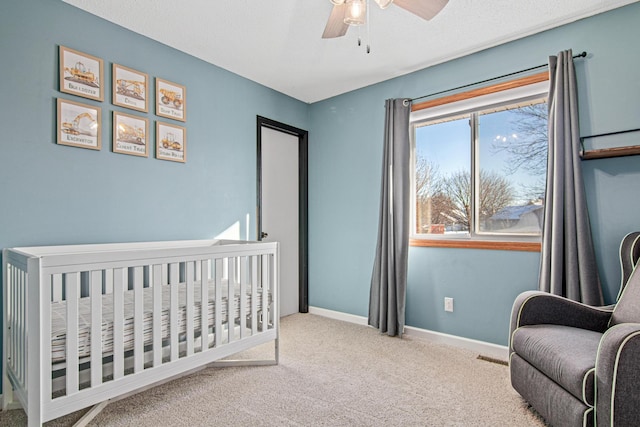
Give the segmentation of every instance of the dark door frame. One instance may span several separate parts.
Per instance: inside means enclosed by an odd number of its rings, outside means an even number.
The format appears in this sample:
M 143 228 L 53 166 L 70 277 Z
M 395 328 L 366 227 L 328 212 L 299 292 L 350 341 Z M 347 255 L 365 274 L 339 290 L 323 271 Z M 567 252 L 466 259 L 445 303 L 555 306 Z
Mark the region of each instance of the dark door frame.
M 304 313 L 308 313 L 308 131 L 290 126 L 261 116 L 257 116 L 257 238 L 258 240 L 262 240 L 262 182 L 261 176 L 262 168 L 261 160 L 262 144 L 261 131 L 263 127 L 289 134 L 297 137 L 299 142 L 299 312 Z

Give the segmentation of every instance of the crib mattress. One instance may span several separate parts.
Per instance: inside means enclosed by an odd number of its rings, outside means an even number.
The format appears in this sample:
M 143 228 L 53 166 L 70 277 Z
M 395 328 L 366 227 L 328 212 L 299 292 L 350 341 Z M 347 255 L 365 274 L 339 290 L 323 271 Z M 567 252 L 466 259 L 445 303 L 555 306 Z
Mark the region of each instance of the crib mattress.
M 51 303 L 51 335 L 52 363 L 60 363 L 66 361 L 66 318 L 67 306 L 66 301 Z M 91 301 L 89 297 L 79 298 L 78 313 L 78 342 L 79 358 L 90 356 L 91 346 Z M 103 357 L 113 354 L 114 323 L 113 318 L 113 294 L 106 294 L 101 296 L 102 302 L 102 347 Z M 124 351 L 132 350 L 134 346 L 134 293 L 131 289 L 124 292 L 124 320 L 123 324 L 124 334 Z M 222 302 L 218 308 L 215 303 L 215 286 L 212 280 L 209 284 L 207 311 L 209 327 L 212 331 L 217 308 L 225 324 L 229 305 L 228 290 L 228 285 L 222 284 Z M 153 335 L 153 288 L 143 288 L 143 327 L 144 345 L 152 344 Z M 170 286 L 164 285 L 162 289 L 162 301 L 161 328 L 163 341 L 170 338 Z M 178 330 L 181 337 L 186 333 L 186 284 L 178 284 L 178 311 L 177 316 Z M 200 335 L 201 323 L 201 295 L 200 282 L 195 282 L 194 287 L 194 332 L 196 336 Z M 240 290 L 238 286 L 234 293 L 234 312 L 233 319 L 240 319 Z M 245 307 L 248 317 L 251 312 L 252 294 L 247 292 Z M 258 313 L 262 310 L 262 288 L 258 288 L 258 297 L 256 303 Z M 271 304 L 271 296 L 269 292 L 267 303 Z

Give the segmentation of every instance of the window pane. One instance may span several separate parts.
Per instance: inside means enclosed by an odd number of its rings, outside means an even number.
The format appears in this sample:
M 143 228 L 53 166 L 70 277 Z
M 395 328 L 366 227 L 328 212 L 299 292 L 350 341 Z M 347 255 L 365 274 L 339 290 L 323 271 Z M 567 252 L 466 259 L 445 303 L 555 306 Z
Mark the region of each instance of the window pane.
M 460 119 L 417 127 L 415 132 L 416 156 L 415 175 L 416 183 L 416 234 L 468 234 L 470 210 L 470 189 L 469 185 L 470 167 L 470 136 L 469 117 Z
M 547 153 L 547 105 L 543 102 L 531 105 L 495 112 L 479 114 L 478 123 L 479 158 L 478 228 L 480 232 L 496 233 L 533 234 L 541 234 Z

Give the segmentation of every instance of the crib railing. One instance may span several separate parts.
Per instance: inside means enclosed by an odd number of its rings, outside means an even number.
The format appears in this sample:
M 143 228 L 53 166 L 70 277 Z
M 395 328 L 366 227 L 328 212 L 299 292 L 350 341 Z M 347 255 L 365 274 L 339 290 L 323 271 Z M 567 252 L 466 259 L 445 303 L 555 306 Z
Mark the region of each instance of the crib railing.
M 278 244 L 257 242 L 208 241 L 204 242 L 172 242 L 148 244 L 92 245 L 61 247 L 20 248 L 3 251 L 4 269 L 4 323 L 5 327 L 3 364 L 5 405 L 13 398 L 23 406 L 34 425 L 137 389 L 259 344 L 275 340 L 277 362 L 278 286 Z

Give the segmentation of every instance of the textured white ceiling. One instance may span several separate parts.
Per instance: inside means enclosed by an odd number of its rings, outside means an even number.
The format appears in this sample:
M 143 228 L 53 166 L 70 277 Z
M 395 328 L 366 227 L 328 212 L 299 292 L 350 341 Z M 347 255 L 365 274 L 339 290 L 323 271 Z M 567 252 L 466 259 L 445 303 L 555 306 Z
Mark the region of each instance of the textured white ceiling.
M 381 11 L 372 1 L 370 11 L 370 55 L 357 45 L 358 28 L 350 28 L 345 38 L 320 39 L 332 6 L 328 0 L 62 0 L 93 14 L 295 98 L 310 103 L 366 86 L 583 18 L 638 1 L 634 0 L 452 0 L 432 21 L 425 21 L 396 6 Z M 366 29 L 359 31 L 366 41 Z

